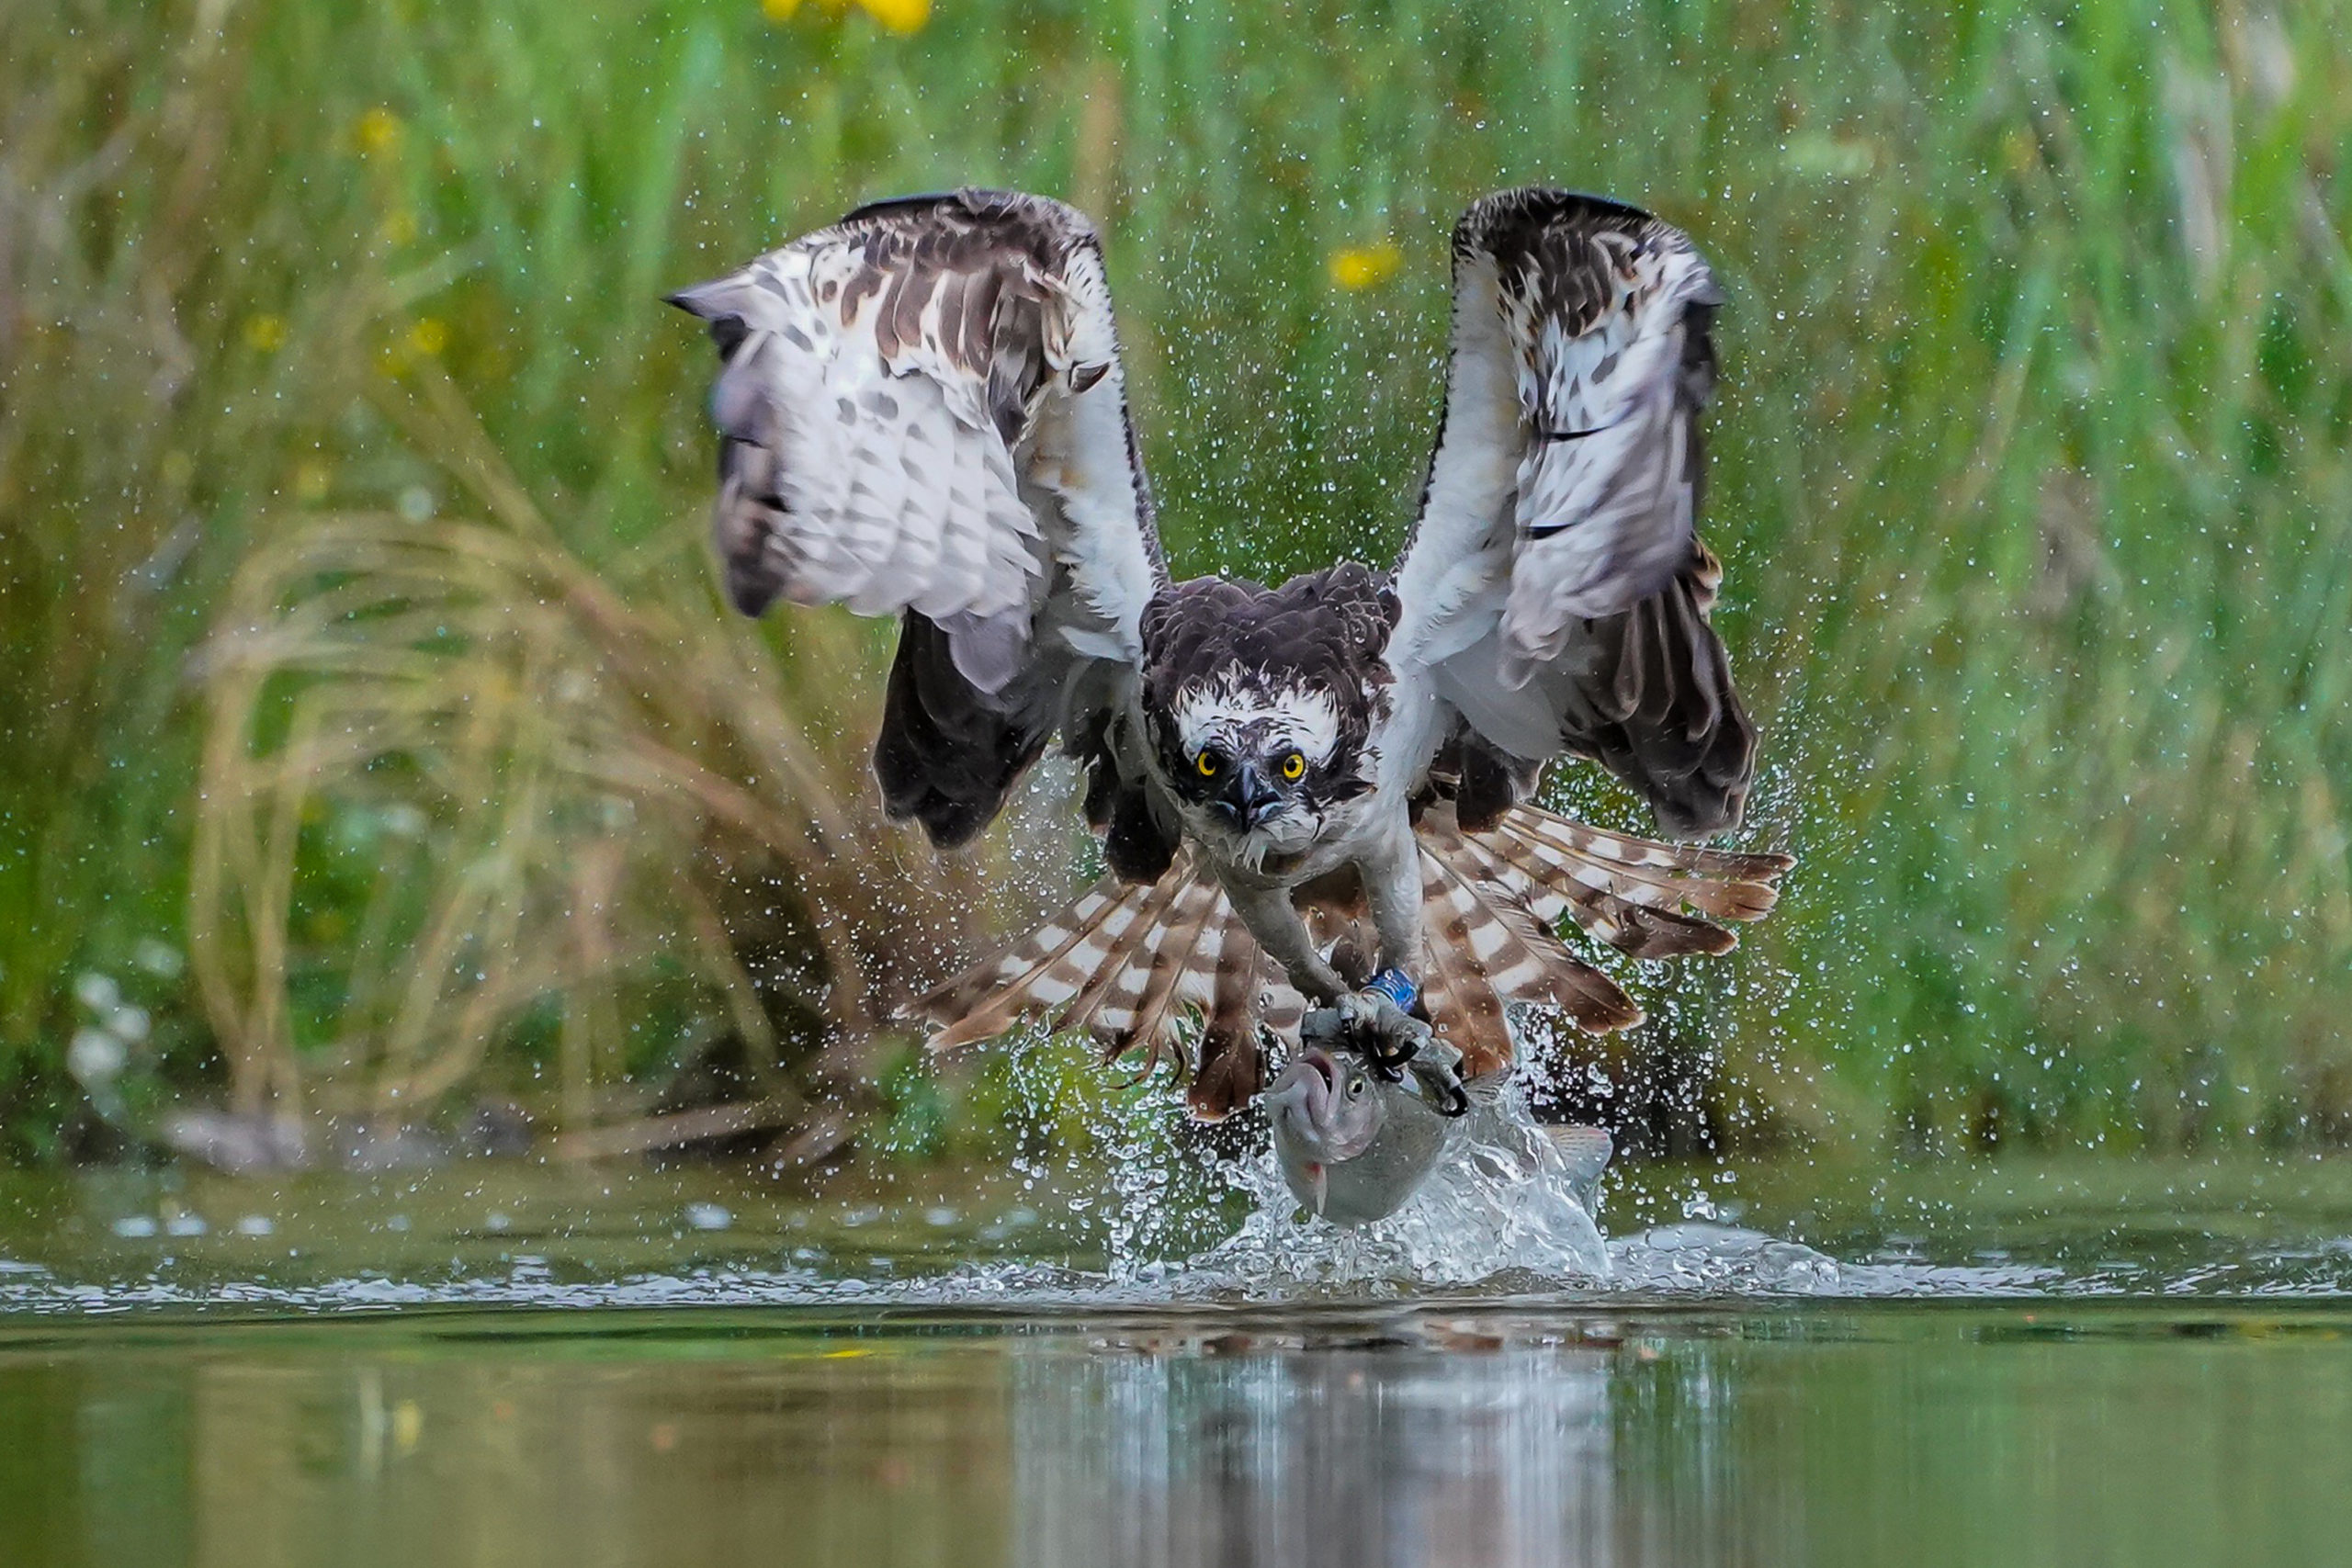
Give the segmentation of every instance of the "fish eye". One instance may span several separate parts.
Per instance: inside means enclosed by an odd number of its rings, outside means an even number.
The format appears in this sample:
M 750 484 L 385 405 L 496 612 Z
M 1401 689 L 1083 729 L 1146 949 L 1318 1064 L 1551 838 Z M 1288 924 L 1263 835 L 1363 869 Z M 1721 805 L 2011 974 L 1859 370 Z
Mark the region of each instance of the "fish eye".
M 1354 1077 L 1350 1080 L 1347 1092 L 1351 1099 L 1360 1098 L 1365 1087 L 1365 1081 L 1361 1077 Z
M 1306 762 L 1302 754 L 1295 750 L 1283 758 L 1280 764 L 1281 774 L 1287 781 L 1295 782 L 1302 777 L 1306 770 Z
M 1221 768 L 1221 760 L 1214 749 L 1204 749 L 1197 757 L 1196 767 L 1201 777 L 1214 778 Z

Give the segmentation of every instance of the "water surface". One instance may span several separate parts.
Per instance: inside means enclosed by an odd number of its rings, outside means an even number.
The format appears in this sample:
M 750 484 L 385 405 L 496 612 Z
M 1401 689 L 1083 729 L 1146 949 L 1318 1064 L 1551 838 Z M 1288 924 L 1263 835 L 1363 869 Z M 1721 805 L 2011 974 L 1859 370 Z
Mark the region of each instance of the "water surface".
M 244 1183 L 156 1173 L 0 1187 L 0 1563 L 312 1562 L 1357 1563 L 2311 1562 L 2341 1560 L 2352 1524 L 2352 1186 L 2332 1163 L 2258 1166 L 1654 1169 L 1613 1180 L 1600 1271 L 1584 1277 L 1516 1268 L 1430 1289 L 1396 1276 L 1378 1245 L 1277 1228 L 1182 1260 L 1120 1255 L 1035 1185 L 877 1173 L 804 1187 L 715 1168 L 623 1173 L 503 1165 Z
M 12 1562 L 1102 1563 L 2320 1562 L 2352 1539 L 2352 1312 L 2305 1304 L 2277 1312 L 2208 1303 L 2192 1310 L 2122 1305 L 1638 1310 L 1216 1310 L 1145 1314 L 469 1311 L 311 1322 L 57 1321 L 0 1328 L 0 1559 Z

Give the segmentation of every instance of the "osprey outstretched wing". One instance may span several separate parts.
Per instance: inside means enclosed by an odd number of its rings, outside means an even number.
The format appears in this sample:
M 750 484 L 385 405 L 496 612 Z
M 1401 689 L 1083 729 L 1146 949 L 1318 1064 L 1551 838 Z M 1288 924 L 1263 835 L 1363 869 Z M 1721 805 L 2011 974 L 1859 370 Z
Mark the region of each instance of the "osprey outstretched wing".
M 875 761 L 891 814 L 919 818 L 942 845 L 963 844 L 983 829 L 1057 728 L 1086 747 L 1111 802 L 1120 779 L 1108 720 L 1125 707 L 1141 657 L 1139 617 L 1166 574 L 1131 425 L 1100 242 L 1082 214 L 1025 194 L 969 190 L 876 203 L 671 301 L 707 321 L 724 362 L 710 404 L 721 439 L 715 538 L 731 600 L 754 616 L 778 598 L 905 616 Z
M 1483 820 L 1523 794 L 1537 766 L 1563 750 L 1599 761 L 1645 795 L 1668 831 L 1704 834 L 1736 823 L 1754 771 L 1755 737 L 1709 619 L 1721 570 L 1694 531 L 1702 476 L 1698 417 L 1716 378 L 1711 323 L 1721 297 L 1706 264 L 1681 232 L 1635 209 L 1593 197 L 1533 187 L 1495 194 L 1472 206 L 1454 230 L 1453 344 L 1444 425 L 1432 455 L 1419 520 L 1398 571 L 1404 615 L 1391 657 L 1424 666 L 1464 723 L 1464 778 L 1518 779 L 1523 787 L 1464 802 L 1465 821 Z
M 954 846 L 983 829 L 1056 730 L 1088 769 L 1086 807 L 1114 874 L 1044 927 L 918 1003 L 944 1050 L 1040 1016 L 1184 1065 L 1187 1020 L 1201 1019 L 1192 1104 L 1213 1118 L 1258 1091 L 1265 1032 L 1292 1029 L 1308 1003 L 1338 1007 L 1374 1054 L 1449 1055 L 1475 1073 L 1509 1062 L 1508 1002 L 1544 1003 L 1598 1031 L 1641 1016 L 1616 984 L 1562 943 L 1560 918 L 1640 958 L 1725 951 L 1728 921 L 1763 915 L 1786 859 L 1653 843 L 1586 829 L 1526 804 L 1543 764 L 1564 750 L 1597 760 L 1645 792 L 1670 831 L 1706 832 L 1736 821 L 1753 770 L 1754 738 L 1708 616 L 1719 569 L 1696 536 L 1700 410 L 1713 383 L 1713 278 L 1685 236 L 1631 207 L 1538 188 L 1483 199 L 1455 230 L 1453 342 L 1447 407 L 1415 534 L 1395 580 L 1350 562 L 1279 585 L 1168 578 L 1133 434 L 1099 243 L 1084 217 L 1043 197 L 974 189 L 874 205 L 674 300 L 707 321 L 725 362 L 712 398 L 721 444 L 715 532 L 730 597 L 751 615 L 780 597 L 904 617 L 875 761 L 888 807 Z

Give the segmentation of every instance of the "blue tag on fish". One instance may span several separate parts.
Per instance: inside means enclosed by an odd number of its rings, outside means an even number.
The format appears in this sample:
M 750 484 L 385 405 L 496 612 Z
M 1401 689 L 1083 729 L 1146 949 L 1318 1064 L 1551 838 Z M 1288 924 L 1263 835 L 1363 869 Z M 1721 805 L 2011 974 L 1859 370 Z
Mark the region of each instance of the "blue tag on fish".
M 1364 987 L 1365 991 L 1381 995 L 1393 1001 L 1401 1011 L 1411 1012 L 1418 1000 L 1418 987 L 1401 971 L 1393 967 L 1381 970 L 1373 976 Z

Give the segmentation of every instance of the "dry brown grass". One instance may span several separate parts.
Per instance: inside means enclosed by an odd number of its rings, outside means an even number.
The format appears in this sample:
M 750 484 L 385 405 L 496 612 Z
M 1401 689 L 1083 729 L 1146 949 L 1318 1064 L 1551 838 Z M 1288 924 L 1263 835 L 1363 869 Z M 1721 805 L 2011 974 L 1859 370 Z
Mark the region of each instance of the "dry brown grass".
M 631 1038 L 650 1020 L 719 1020 L 741 1037 L 763 1094 L 795 1093 L 796 1066 L 837 1081 L 854 1076 L 891 1003 L 944 961 L 938 936 L 980 901 L 985 862 L 942 859 L 884 818 L 866 769 L 873 637 L 844 617 L 796 616 L 784 657 L 715 603 L 695 526 L 683 524 L 602 575 L 571 552 L 499 460 L 447 382 L 434 377 L 383 404 L 418 449 L 443 453 L 481 514 L 421 522 L 379 512 L 310 514 L 244 564 L 203 665 L 208 707 L 190 909 L 191 956 L 243 1111 L 325 1110 L 416 1120 L 454 1091 L 519 1083 L 536 1058 L 491 1061 L 554 1011 L 551 1109 L 568 1130 L 648 1109 L 647 1050 Z

